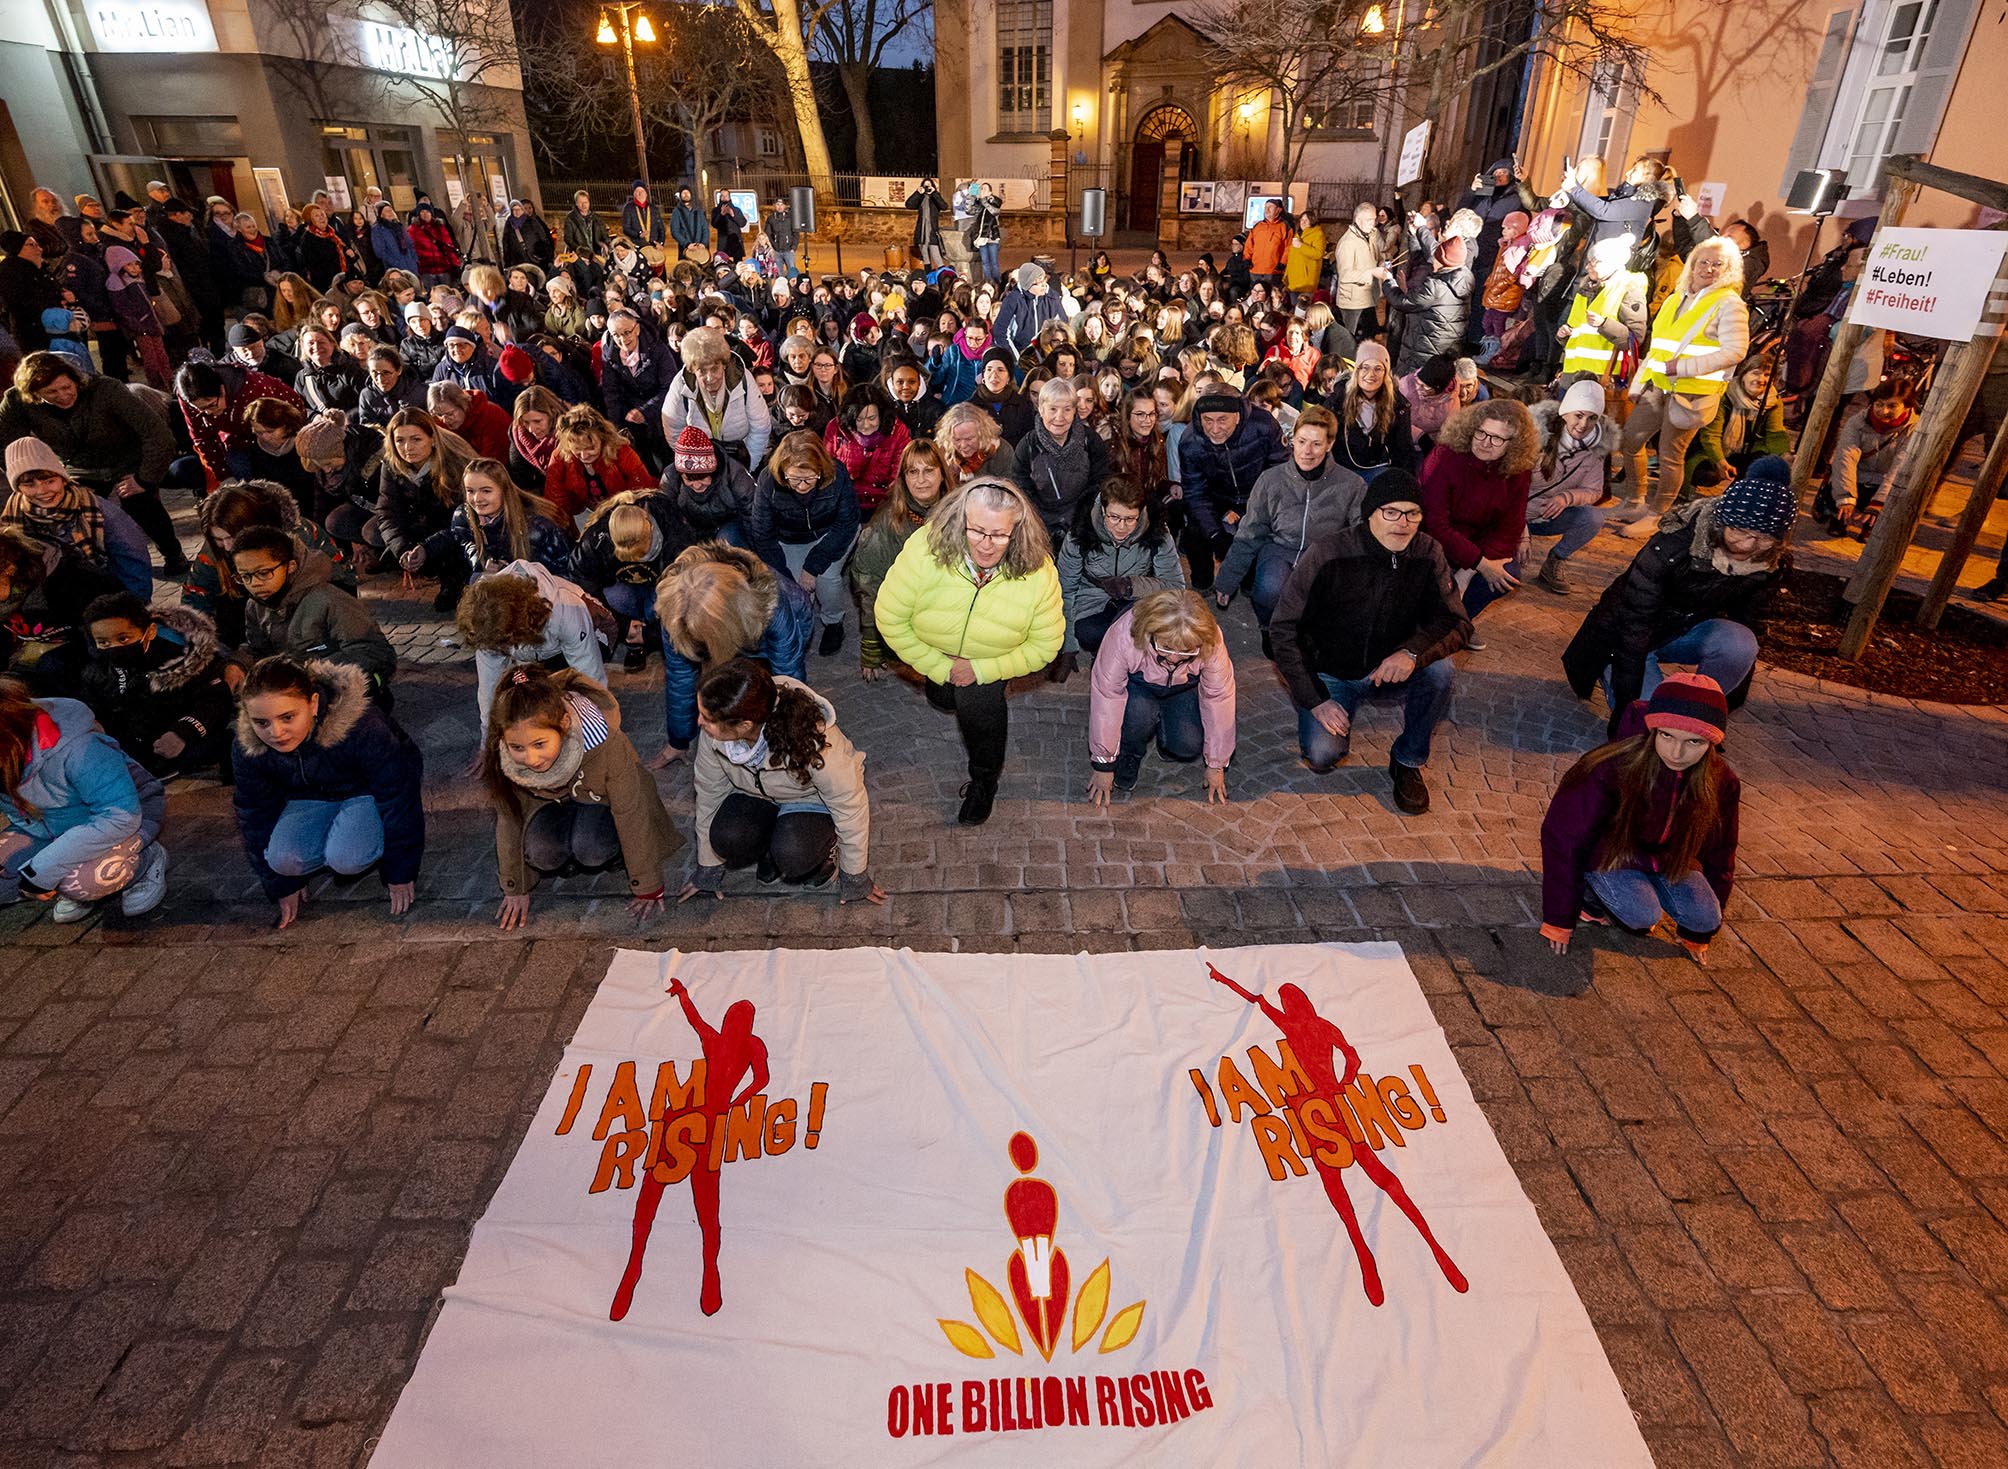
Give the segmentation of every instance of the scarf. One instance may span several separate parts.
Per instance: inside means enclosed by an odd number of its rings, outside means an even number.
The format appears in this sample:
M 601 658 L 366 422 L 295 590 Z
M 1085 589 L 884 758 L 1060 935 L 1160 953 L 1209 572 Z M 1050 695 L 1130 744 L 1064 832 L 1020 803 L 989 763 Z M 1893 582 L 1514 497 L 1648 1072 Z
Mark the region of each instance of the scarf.
M 605 742 L 611 731 L 599 707 L 583 694 L 569 691 L 565 696 L 573 717 L 572 725 L 563 735 L 559 752 L 551 766 L 543 771 L 532 770 L 511 756 L 505 745 L 497 748 L 498 761 L 505 776 L 511 783 L 538 794 L 549 795 L 572 787 L 580 771 L 585 753 Z
M 769 742 L 764 728 L 757 739 L 752 741 L 739 740 L 723 742 L 718 745 L 721 754 L 731 763 L 740 767 L 758 770 L 764 767 L 769 757 Z
M 105 533 L 104 516 L 93 495 L 81 486 L 72 484 L 68 487 L 64 499 L 51 508 L 36 506 L 23 492 L 12 492 L 0 512 L 0 522 L 19 526 L 32 540 L 74 552 L 101 565 L 105 558 Z
M 1086 430 L 1077 422 L 1070 427 L 1065 441 L 1055 440 L 1041 418 L 1034 416 L 1034 430 L 1040 449 L 1040 455 L 1045 461 L 1044 469 L 1055 489 L 1057 499 L 1059 486 L 1062 482 L 1074 484 L 1085 483 L 1089 468 Z
M 554 434 L 540 440 L 527 433 L 523 425 L 519 422 L 512 424 L 510 435 L 512 446 L 521 457 L 540 471 L 548 471 L 556 449 L 556 438 Z

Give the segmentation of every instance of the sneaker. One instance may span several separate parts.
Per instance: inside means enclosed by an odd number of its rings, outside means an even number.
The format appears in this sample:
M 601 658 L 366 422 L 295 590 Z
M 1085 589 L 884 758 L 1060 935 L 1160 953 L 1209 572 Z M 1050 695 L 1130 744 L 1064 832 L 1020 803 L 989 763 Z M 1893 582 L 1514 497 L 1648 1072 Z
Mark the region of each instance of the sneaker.
M 763 853 L 758 860 L 756 868 L 756 878 L 762 885 L 771 885 L 780 881 L 780 873 L 770 854 Z
M 1660 517 L 1647 513 L 1625 525 L 1621 526 L 1615 534 L 1629 540 L 1647 540 L 1657 532 Z
M 627 645 L 623 661 L 623 669 L 629 673 L 637 673 L 645 668 L 648 658 L 648 650 L 644 644 L 635 643 Z
M 1562 570 L 1562 563 L 1551 554 L 1544 562 L 1535 579 L 1537 585 L 1556 595 L 1567 596 L 1573 590 Z
M 820 889 L 830 884 L 837 874 L 838 866 L 837 856 L 833 851 L 819 868 L 801 880 L 798 885 L 802 890 L 809 891 Z
M 1113 772 L 1113 788 L 1117 791 L 1127 793 L 1133 791 L 1139 778 L 1142 761 L 1138 759 L 1134 761 L 1128 761 L 1119 757 Z
M 833 655 L 842 649 L 844 641 L 844 626 L 841 622 L 825 624 L 818 648 L 819 654 L 823 656 Z
M 1474 652 L 1485 651 L 1489 645 L 1485 639 L 1475 630 L 1468 636 L 1464 646 L 1465 651 Z
M 127 917 L 137 917 L 150 912 L 163 901 L 167 886 L 168 855 L 159 841 L 153 841 L 143 849 L 137 874 L 120 895 L 120 912 Z
M 958 823 L 965 825 L 980 825 L 986 822 L 992 813 L 996 792 L 996 778 L 972 778 L 962 789 L 963 800 L 957 816 Z
M 95 905 L 91 902 L 77 900 L 66 896 L 58 896 L 52 905 L 50 913 L 51 921 L 57 924 L 74 924 L 85 920 L 93 913 Z
M 1410 815 L 1419 815 L 1427 812 L 1430 806 L 1430 796 L 1420 769 L 1403 764 L 1391 758 L 1389 767 L 1395 805 L 1403 812 Z

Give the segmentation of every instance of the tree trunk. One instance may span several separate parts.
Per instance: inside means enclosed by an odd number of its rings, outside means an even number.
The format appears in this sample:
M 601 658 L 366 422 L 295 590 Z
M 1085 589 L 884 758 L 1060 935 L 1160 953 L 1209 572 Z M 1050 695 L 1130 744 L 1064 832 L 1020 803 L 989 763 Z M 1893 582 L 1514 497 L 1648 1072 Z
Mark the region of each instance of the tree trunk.
M 772 12 L 763 12 L 755 0 L 734 0 L 735 6 L 759 40 L 772 51 L 782 66 L 811 184 L 833 202 L 834 177 L 803 36 L 799 0 L 772 0 Z
M 875 133 L 869 107 L 868 89 L 869 65 L 862 62 L 839 63 L 836 69 L 854 119 L 856 143 L 856 171 L 862 175 L 876 172 L 876 155 Z

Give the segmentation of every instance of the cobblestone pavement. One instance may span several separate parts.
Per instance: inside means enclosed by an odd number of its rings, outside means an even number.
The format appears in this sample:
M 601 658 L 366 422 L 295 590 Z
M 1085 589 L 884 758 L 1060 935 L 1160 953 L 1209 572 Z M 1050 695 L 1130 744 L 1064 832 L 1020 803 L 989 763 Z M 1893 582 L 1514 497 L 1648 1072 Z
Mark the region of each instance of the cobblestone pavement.
M 58 928 L 14 909 L 0 925 L 0 1466 L 360 1463 L 416 1356 L 438 1297 L 606 965 L 610 947 L 900 946 L 1041 951 L 1392 937 L 1401 942 L 1498 1136 L 1573 1276 L 1661 1465 L 2008 1465 L 2008 873 L 2008 722 L 2000 711 L 1915 706 L 1766 670 L 1732 730 L 1731 756 L 1747 782 L 1742 884 L 1707 970 L 1656 942 L 1597 936 L 1557 962 L 1534 933 L 1539 817 L 1558 773 L 1601 735 L 1603 714 L 1568 695 L 1555 655 L 1628 546 L 1606 540 L 1587 554 L 1571 599 L 1530 589 L 1487 613 L 1488 651 L 1461 656 L 1456 706 L 1430 767 L 1435 810 L 1405 821 L 1386 792 L 1387 712 L 1367 713 L 1351 764 L 1321 779 L 1297 767 L 1287 704 L 1239 608 L 1228 619 L 1244 686 L 1231 807 L 1200 805 L 1196 771 L 1149 764 L 1136 795 L 1105 816 L 1082 804 L 1086 679 L 1021 689 L 998 817 L 974 832 L 950 824 L 960 773 L 952 726 L 903 684 L 861 684 L 847 651 L 811 668 L 872 763 L 875 873 L 893 895 L 884 909 L 742 886 L 637 931 L 616 878 L 571 879 L 540 890 L 528 937 L 497 934 L 489 823 L 464 768 L 473 749 L 470 673 L 438 624 L 370 589 L 412 663 L 398 684 L 399 711 L 428 751 L 429 854 L 413 914 L 391 925 L 376 880 L 319 888 L 299 928 L 279 936 L 243 865 L 220 787 L 177 788 L 169 808 L 173 895 L 156 918 Z M 657 666 L 613 679 L 644 750 L 660 735 Z M 687 826 L 688 774 L 673 766 L 662 784 Z M 1582 998 L 1555 997 L 1582 970 L 1595 982 Z

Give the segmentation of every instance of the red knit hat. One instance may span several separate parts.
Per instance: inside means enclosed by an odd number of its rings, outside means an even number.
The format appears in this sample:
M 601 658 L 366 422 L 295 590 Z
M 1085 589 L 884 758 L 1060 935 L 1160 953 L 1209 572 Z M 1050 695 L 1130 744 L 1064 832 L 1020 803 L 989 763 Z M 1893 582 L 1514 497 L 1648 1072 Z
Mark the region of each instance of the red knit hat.
M 1452 235 L 1447 237 L 1439 244 L 1435 253 L 1439 267 L 1456 268 L 1467 264 L 1468 249 L 1463 238 L 1457 235 Z
M 713 441 L 707 433 L 693 424 L 684 426 L 673 445 L 673 466 L 679 475 L 690 474 L 707 475 L 716 472 L 718 460 Z
M 1657 687 L 1648 703 L 1644 723 L 1649 730 L 1673 730 L 1707 739 L 1711 744 L 1720 746 L 1725 736 L 1728 708 L 1725 696 L 1716 680 L 1701 674 L 1674 673 L 1666 676 Z
M 504 347 L 498 360 L 498 370 L 504 379 L 519 386 L 532 382 L 535 377 L 535 362 L 524 349 L 513 343 Z

